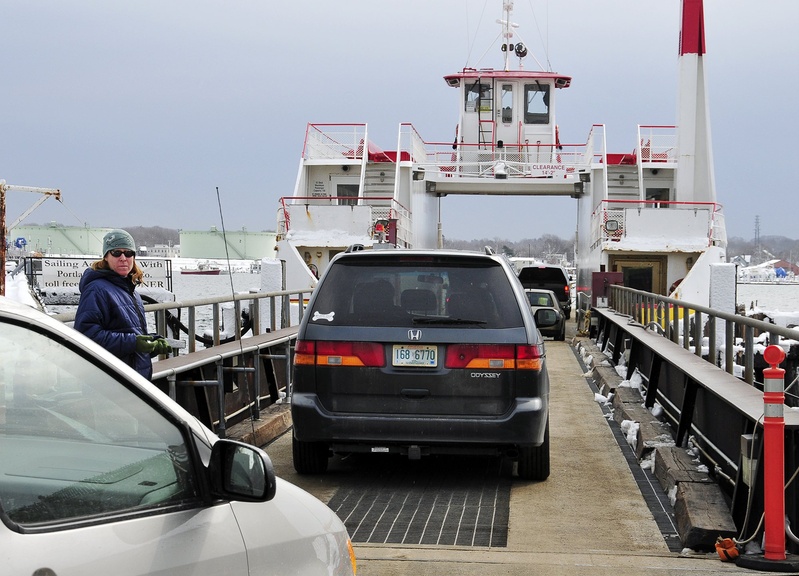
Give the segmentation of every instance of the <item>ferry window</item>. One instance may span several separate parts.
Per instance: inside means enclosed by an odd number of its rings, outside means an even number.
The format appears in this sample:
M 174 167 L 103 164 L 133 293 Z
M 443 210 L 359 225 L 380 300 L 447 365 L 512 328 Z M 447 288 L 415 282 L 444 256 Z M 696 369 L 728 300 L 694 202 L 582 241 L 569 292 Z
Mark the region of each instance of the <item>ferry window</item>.
M 493 98 L 493 92 L 490 84 L 474 83 L 466 87 L 466 92 L 465 111 L 471 111 L 490 112 L 493 108 L 492 104 Z
M 513 86 L 508 84 L 502 86 L 501 99 L 502 113 L 501 118 L 502 122 L 508 124 L 512 122 L 513 112 Z
M 338 184 L 336 194 L 338 198 L 338 205 L 357 205 L 358 201 L 358 194 L 359 184 Z
M 546 84 L 537 83 L 525 85 L 525 109 L 524 120 L 525 124 L 549 124 L 549 94 L 550 86 Z
M 662 205 L 658 202 L 666 202 L 670 200 L 670 188 L 646 188 L 646 200 L 654 202 L 653 207 L 667 207 L 667 205 Z

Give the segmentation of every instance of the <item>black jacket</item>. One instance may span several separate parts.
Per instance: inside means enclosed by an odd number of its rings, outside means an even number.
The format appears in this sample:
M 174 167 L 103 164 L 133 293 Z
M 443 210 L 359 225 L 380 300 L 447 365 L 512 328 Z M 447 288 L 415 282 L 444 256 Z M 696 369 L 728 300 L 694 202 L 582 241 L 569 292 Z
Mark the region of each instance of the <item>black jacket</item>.
M 78 285 L 81 295 L 75 318 L 74 327 L 124 361 L 149 380 L 152 375 L 152 364 L 149 353 L 136 353 L 136 335 L 148 333 L 142 299 L 136 291 L 130 277 L 123 277 L 111 270 L 96 270 L 89 268 L 84 273 Z

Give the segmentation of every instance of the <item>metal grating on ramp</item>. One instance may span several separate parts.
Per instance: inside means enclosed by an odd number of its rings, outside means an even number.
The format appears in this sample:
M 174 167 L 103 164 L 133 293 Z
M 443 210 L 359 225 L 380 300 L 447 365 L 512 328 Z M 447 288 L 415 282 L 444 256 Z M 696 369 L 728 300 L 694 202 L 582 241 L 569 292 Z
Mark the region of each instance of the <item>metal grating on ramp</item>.
M 344 521 L 353 542 L 366 543 L 416 544 L 503 547 L 507 546 L 507 540 L 512 463 L 498 458 L 437 458 L 429 457 L 420 461 L 383 457 L 366 459 L 358 469 L 363 471 L 356 484 L 338 489 L 328 505 Z

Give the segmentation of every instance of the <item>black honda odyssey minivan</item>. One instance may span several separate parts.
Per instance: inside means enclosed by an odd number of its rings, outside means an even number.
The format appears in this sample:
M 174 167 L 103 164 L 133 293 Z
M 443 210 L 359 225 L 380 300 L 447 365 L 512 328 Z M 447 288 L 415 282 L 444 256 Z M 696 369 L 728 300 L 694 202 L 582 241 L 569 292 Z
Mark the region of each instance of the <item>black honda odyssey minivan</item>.
M 398 453 L 414 460 L 428 454 L 497 454 L 516 460 L 520 478 L 543 481 L 549 474 L 549 387 L 544 346 L 522 286 L 506 257 L 488 253 L 458 251 L 393 249 L 346 251 L 332 260 L 312 296 L 300 326 L 294 360 L 294 380 L 291 400 L 294 468 L 301 473 L 324 473 L 332 453 Z M 541 325 L 554 320 L 541 315 Z

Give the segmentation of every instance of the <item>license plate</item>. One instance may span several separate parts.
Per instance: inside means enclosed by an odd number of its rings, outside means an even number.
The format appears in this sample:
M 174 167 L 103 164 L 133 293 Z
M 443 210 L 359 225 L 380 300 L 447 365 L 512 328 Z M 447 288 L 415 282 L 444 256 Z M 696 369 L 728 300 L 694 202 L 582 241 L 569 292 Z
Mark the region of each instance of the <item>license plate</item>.
M 393 345 L 393 359 L 392 364 L 396 366 L 421 367 L 437 367 L 437 346 L 425 345 Z

